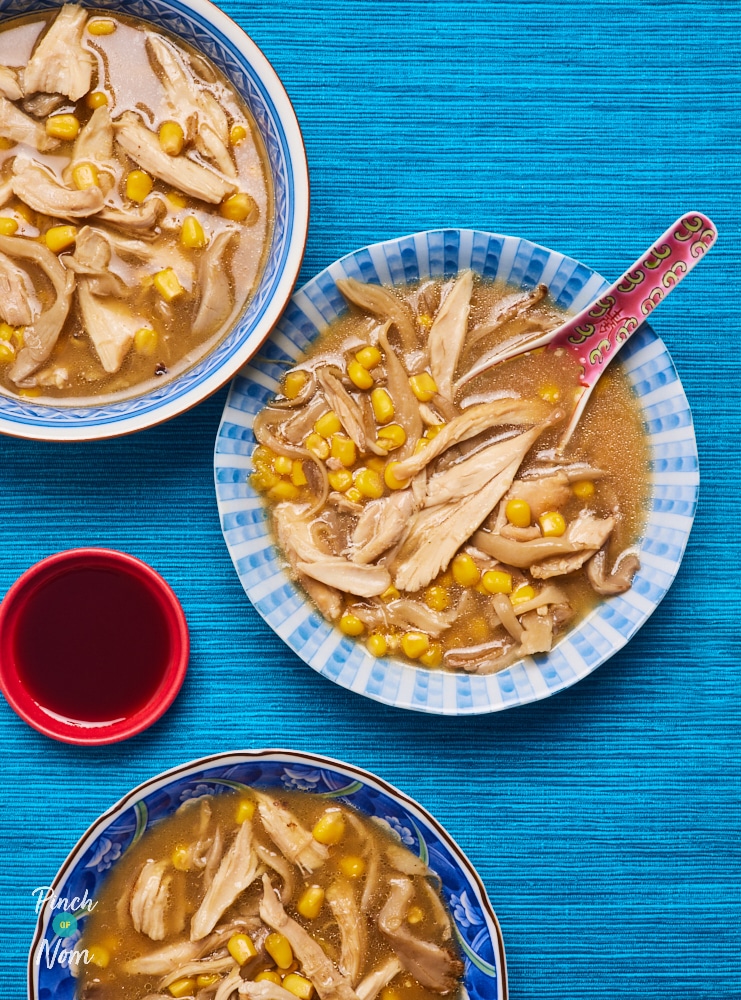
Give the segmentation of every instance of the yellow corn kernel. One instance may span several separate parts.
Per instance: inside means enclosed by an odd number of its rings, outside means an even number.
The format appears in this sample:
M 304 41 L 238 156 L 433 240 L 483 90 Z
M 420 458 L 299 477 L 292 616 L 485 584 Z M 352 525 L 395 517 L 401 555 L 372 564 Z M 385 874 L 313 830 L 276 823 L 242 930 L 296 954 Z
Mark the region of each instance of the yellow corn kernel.
M 374 346 L 370 345 L 359 350 L 355 355 L 356 361 L 365 368 L 369 370 L 377 366 L 382 361 L 382 355 L 379 349 Z
M 424 433 L 424 437 L 429 440 L 433 439 L 438 435 L 445 425 L 441 424 L 439 425 L 434 425 L 427 428 Z
M 481 572 L 472 557 L 467 553 L 458 553 L 452 563 L 452 573 L 454 581 L 464 587 L 474 586 L 479 583 L 481 576 Z
M 415 455 L 420 453 L 429 443 L 429 439 L 422 437 L 416 442 L 414 450 Z
M 253 799 L 246 798 L 239 800 L 235 816 L 235 820 L 238 825 L 242 825 L 243 823 L 252 819 L 256 810 L 256 804 Z
M 425 602 L 431 609 L 442 612 L 448 608 L 450 604 L 449 594 L 446 588 L 441 586 L 429 586 L 425 593 Z
M 293 961 L 293 954 L 291 946 L 289 942 L 285 936 L 277 932 L 273 932 L 267 936 L 264 946 L 266 950 L 278 967 L 285 970 L 289 968 Z
M 70 141 L 76 139 L 80 131 L 81 125 L 79 120 L 74 114 L 61 114 L 50 116 L 46 121 L 46 132 L 49 136 L 63 140 Z
M 262 445 L 258 445 L 253 452 L 251 457 L 255 467 L 268 466 L 272 469 L 272 464 L 275 454 L 272 450 Z
M 271 471 L 265 468 L 253 473 L 250 477 L 250 482 L 255 490 L 263 492 L 275 487 L 282 480 Z
M 292 464 L 291 475 L 291 481 L 295 486 L 299 487 L 307 485 L 308 481 L 303 468 L 303 462 L 299 460 L 294 460 Z
M 411 631 L 404 634 L 401 639 L 401 647 L 406 656 L 412 659 L 417 659 L 430 648 L 430 638 L 424 633 L 415 631 Z
M 19 351 L 25 344 L 25 327 L 20 327 L 13 330 L 12 339 L 13 346 Z
M 594 481 L 586 480 L 580 480 L 572 484 L 572 492 L 577 498 L 583 500 L 588 499 L 594 495 L 595 489 Z
M 5 322 L 0 322 L 0 341 L 10 341 L 16 332 L 14 327 L 11 326 Z
M 407 436 L 403 427 L 398 424 L 389 424 L 380 428 L 378 432 L 378 443 L 388 450 L 393 450 L 400 447 L 406 442 Z
M 379 1000 L 404 1000 L 400 991 L 395 988 L 386 986 L 379 995 Z
M 379 633 L 372 633 L 367 640 L 366 645 L 371 655 L 378 658 L 383 657 L 387 651 L 387 642 L 384 635 Z
M 95 91 L 88 94 L 85 99 L 85 103 L 88 108 L 92 110 L 108 105 L 109 101 L 107 94 L 102 91 Z
M 182 246 L 188 249 L 203 249 L 209 242 L 204 230 L 199 220 L 194 216 L 189 216 L 184 220 L 181 232 L 180 241 Z
M 198 988 L 203 988 L 211 986 L 217 983 L 222 978 L 217 974 L 211 973 L 213 974 L 202 974 L 196 977 L 196 984 Z
M 17 144 L 14 140 L 4 137 L 0 136 L 0 150 L 8 150 L 12 148 Z
M 512 577 L 510 573 L 502 570 L 489 570 L 483 574 L 482 583 L 486 591 L 491 594 L 510 594 L 512 591 Z
M 380 595 L 380 599 L 385 603 L 395 600 L 400 599 L 400 593 L 396 587 L 392 584 Z
M 410 925 L 416 925 L 423 922 L 425 915 L 423 910 L 418 906 L 413 906 L 409 908 L 406 919 Z
M 379 474 L 371 469 L 365 468 L 358 472 L 353 483 L 363 496 L 372 499 L 377 499 L 383 496 L 384 492 L 384 484 Z
M 184 289 L 182 286 L 174 269 L 170 267 L 162 270 L 153 276 L 153 282 L 154 286 L 165 301 L 170 302 L 184 293 Z
M 359 490 L 353 486 L 347 490 L 345 495 L 347 499 L 354 503 L 358 504 L 362 503 L 363 497 Z
M 364 623 L 357 617 L 350 613 L 345 613 L 340 619 L 339 626 L 341 631 L 346 635 L 355 637 L 362 634 L 365 629 Z
M 397 462 L 390 462 L 386 467 L 384 473 L 384 481 L 387 487 L 393 490 L 398 489 L 402 489 L 408 486 L 410 480 L 397 478 L 395 470 L 401 464 Z
M 566 532 L 566 522 L 563 516 L 560 512 L 544 512 L 538 519 L 542 533 L 544 537 L 560 537 Z
M 15 212 L 19 215 L 30 225 L 35 226 L 37 222 L 37 217 L 33 210 L 22 202 L 19 202 L 15 208 Z
M 243 933 L 236 933 L 231 936 L 227 944 L 227 948 L 229 952 L 234 959 L 240 966 L 245 964 L 249 959 L 254 957 L 258 953 L 253 942 L 249 936 Z
M 314 839 L 323 844 L 329 846 L 337 845 L 342 839 L 345 833 L 346 823 L 344 816 L 340 809 L 336 808 L 330 808 L 325 811 L 314 826 L 312 833 Z
M 255 982 L 266 981 L 274 983 L 276 985 L 281 985 L 282 981 L 281 976 L 273 970 L 264 970 L 256 975 L 254 980 Z
M 186 846 L 182 844 L 177 844 L 173 850 L 171 856 L 172 863 L 176 870 L 184 872 L 190 870 L 190 854 Z
M 0 235 L 5 236 L 14 236 L 18 229 L 18 223 L 15 219 L 7 217 L 0 217 Z
M 153 188 L 153 181 L 149 174 L 141 170 L 133 170 L 127 175 L 126 184 L 126 195 L 131 200 L 140 203 L 144 201 L 151 192 Z
M 375 388 L 371 394 L 371 400 L 373 412 L 378 423 L 383 424 L 387 424 L 393 419 L 395 411 L 393 402 L 387 390 L 383 388 Z
M 305 441 L 306 448 L 314 454 L 319 459 L 324 460 L 329 457 L 330 451 L 329 443 L 320 434 L 313 432 L 308 435 Z
M 231 221 L 242 222 L 247 221 L 256 212 L 257 208 L 255 201 L 247 193 L 238 193 L 226 199 L 220 206 L 220 212 L 221 216 Z
M 158 334 L 153 328 L 141 328 L 135 332 L 134 341 L 135 350 L 140 354 L 147 356 L 151 356 L 155 353 L 158 343 Z
M 290 475 L 293 468 L 293 460 L 287 456 L 277 455 L 273 460 L 273 470 L 279 475 Z
M 166 195 L 167 199 L 174 208 L 185 208 L 188 204 L 188 199 L 180 192 L 173 190 Z
M 282 393 L 287 399 L 292 400 L 297 399 L 304 388 L 308 380 L 308 374 L 302 370 L 287 372 L 283 380 Z
M 410 386 L 415 396 L 422 402 L 427 402 L 431 400 L 438 391 L 436 383 L 429 373 L 423 371 L 423 373 L 409 377 Z
M 325 891 L 321 886 L 308 886 L 301 895 L 296 905 L 298 913 L 307 919 L 315 919 L 319 914 L 324 903 Z
M 521 604 L 533 599 L 536 595 L 535 589 L 531 586 L 526 584 L 521 584 L 511 595 L 510 600 L 513 606 Z
M 343 875 L 348 878 L 358 878 L 362 877 L 366 869 L 366 863 L 363 857 L 356 855 L 345 855 L 338 860 L 338 866 Z
M 283 989 L 292 994 L 301 1000 L 311 1000 L 314 994 L 314 986 L 308 979 L 296 973 L 292 972 L 283 979 L 282 984 Z
M 553 403 L 558 402 L 561 396 L 560 388 L 555 383 L 547 383 L 538 388 L 538 395 L 547 402 Z
M 196 978 L 183 978 L 176 981 L 169 985 L 168 990 L 173 997 L 178 998 L 189 996 L 194 992 L 196 985 Z
M 79 163 L 73 169 L 72 174 L 73 182 L 78 190 L 85 190 L 99 186 L 99 174 L 94 164 L 90 163 Z
M 87 29 L 90 34 L 96 36 L 105 36 L 113 34 L 116 30 L 117 26 L 113 20 L 97 18 L 88 22 Z
M 42 395 L 42 391 L 40 387 L 32 387 L 34 388 L 21 389 L 18 391 L 18 395 L 25 398 L 36 398 Z
M 382 475 L 385 473 L 386 463 L 385 459 L 378 456 L 371 456 L 365 460 L 365 465 L 370 469 Z
M 356 387 L 362 390 L 366 390 L 370 388 L 374 385 L 374 378 L 366 368 L 359 361 L 355 360 L 348 364 L 347 372 L 350 379 Z
M 507 502 L 505 509 L 505 515 L 510 524 L 517 527 L 525 528 L 530 526 L 531 522 L 531 511 L 530 506 L 527 501 L 519 499 L 512 499 Z
M 171 157 L 177 156 L 182 152 L 185 142 L 185 135 L 182 127 L 178 122 L 172 121 L 166 121 L 160 126 L 159 133 L 159 140 L 161 148 Z
M 347 469 L 332 470 L 328 474 L 329 483 L 333 490 L 343 493 L 349 490 L 352 485 L 352 473 Z
M 348 468 L 354 465 L 357 458 L 357 450 L 354 442 L 349 438 L 342 434 L 333 434 L 331 441 L 331 456 L 339 460 L 344 466 Z
M 294 500 L 298 498 L 300 493 L 299 489 L 290 482 L 284 481 L 279 481 L 268 491 L 268 498 L 275 501 Z
M 232 126 L 230 133 L 230 143 L 233 145 L 238 145 L 246 139 L 248 134 L 247 129 L 242 125 L 236 124 Z
M 78 231 L 76 227 L 69 225 L 51 227 L 45 234 L 44 239 L 47 246 L 53 253 L 59 253 L 73 245 L 76 240 Z
M 110 961 L 110 950 L 104 946 L 99 944 L 95 944 L 87 948 L 88 957 L 88 961 L 99 968 L 106 968 Z
M 442 646 L 438 643 L 432 643 L 427 651 L 422 654 L 419 658 L 419 662 L 424 665 L 430 667 L 436 667 L 441 664 L 443 657 L 443 653 Z
M 318 434 L 325 438 L 329 438 L 342 430 L 342 425 L 340 419 L 334 411 L 330 410 L 317 419 L 314 425 L 314 431 Z
M 427 330 L 431 328 L 433 321 L 431 316 L 427 313 L 423 313 L 418 316 L 418 323 L 421 328 Z
M 7 341 L 0 341 L 0 364 L 4 364 L 11 361 L 15 358 L 15 352 L 12 346 Z

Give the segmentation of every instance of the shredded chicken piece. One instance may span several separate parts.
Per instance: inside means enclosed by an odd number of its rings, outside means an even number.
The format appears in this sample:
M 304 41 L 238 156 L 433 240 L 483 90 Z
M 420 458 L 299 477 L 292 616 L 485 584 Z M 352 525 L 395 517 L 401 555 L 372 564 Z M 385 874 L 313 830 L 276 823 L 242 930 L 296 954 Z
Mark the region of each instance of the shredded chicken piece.
M 272 929 L 284 935 L 288 940 L 297 959 L 303 967 L 304 974 L 313 984 L 321 1000 L 358 1000 L 357 995 L 349 982 L 326 955 L 320 945 L 295 921 L 287 915 L 274 890 L 268 875 L 263 875 L 264 894 L 260 906 L 260 916 Z
M 367 933 L 364 914 L 359 909 L 352 886 L 346 879 L 338 879 L 327 888 L 325 897 L 339 928 L 341 940 L 341 956 L 339 962 L 339 970 L 354 986 L 357 982 L 366 957 Z
M 375 443 L 374 436 L 374 428 L 365 425 L 361 408 L 349 394 L 332 370 L 328 366 L 319 369 L 316 373 L 317 377 L 330 407 L 337 415 L 346 433 L 353 441 L 362 455 L 370 451 L 385 458 L 387 452 Z
M 127 154 L 146 171 L 192 197 L 214 204 L 220 204 L 227 196 L 237 192 L 236 182 L 183 155 L 172 157 L 163 150 L 157 135 L 146 127 L 139 116 L 131 112 L 126 112 L 114 123 L 117 141 Z
M 93 68 L 93 55 L 82 43 L 83 34 L 87 20 L 87 13 L 80 5 L 66 4 L 61 9 L 54 22 L 36 47 L 31 59 L 24 71 L 24 87 L 27 94 L 39 92 L 51 94 L 62 94 L 74 101 L 79 100 L 90 91 Z
M 360 282 L 352 278 L 347 278 L 336 281 L 338 289 L 347 301 L 372 314 L 379 317 L 384 321 L 390 320 L 396 328 L 400 335 L 404 352 L 409 352 L 418 348 L 417 335 L 407 306 L 392 291 L 379 285 Z
M 474 345 L 480 340 L 498 330 L 507 323 L 519 318 L 544 299 L 550 289 L 544 284 L 539 284 L 535 289 L 522 295 L 518 295 L 513 302 L 505 302 L 487 323 L 472 330 L 467 340 L 466 347 L 470 347 Z
M 193 333 L 199 336 L 214 332 L 225 323 L 232 311 L 234 304 L 234 295 L 231 277 L 224 258 L 229 245 L 236 234 L 234 230 L 225 230 L 218 234 L 211 242 L 200 262 L 197 287 L 199 294 L 198 310 L 192 325 Z
M 306 830 L 294 815 L 271 796 L 264 793 L 254 792 L 258 802 L 258 810 L 265 830 L 284 856 L 294 864 L 298 865 L 302 872 L 309 873 L 321 868 L 329 857 L 328 849 L 313 838 L 312 834 Z
M 19 81 L 17 72 L 14 69 L 0 65 L 0 96 L 4 97 L 11 101 L 20 100 L 23 96 L 23 91 Z
M 252 843 L 252 822 L 246 821 L 241 826 L 230 848 L 226 853 L 216 874 L 191 922 L 191 941 L 198 941 L 212 931 L 221 916 L 236 899 L 257 877 L 259 862 Z
M 126 304 L 115 298 L 103 297 L 94 294 L 92 280 L 88 278 L 82 278 L 78 283 L 78 300 L 87 332 L 105 371 L 111 373 L 118 371 L 134 341 L 136 332 L 147 325 L 147 320 L 132 313 Z
M 229 1000 L 243 982 L 239 968 L 235 968 L 231 974 L 219 984 L 218 988 L 214 996 L 214 1000 Z
M 259 981 L 257 982 L 240 982 L 238 989 L 239 995 L 246 997 L 250 1000 L 295 1000 L 295 994 L 290 992 L 277 984 L 267 981 Z
M 104 222 L 113 227 L 129 234 L 133 233 L 141 239 L 154 239 L 156 234 L 155 229 L 166 214 L 167 210 L 165 203 L 159 196 L 153 195 L 146 199 L 144 203 L 138 206 L 129 208 L 118 208 L 106 206 L 96 215 L 95 221 Z
M 59 140 L 47 135 L 44 125 L 28 116 L 3 96 L 0 96 L 0 137 L 10 140 L 15 143 L 22 143 L 33 147 L 42 152 L 46 152 L 56 149 L 60 144 Z
M 12 260 L 4 254 L 0 253 L 0 319 L 14 327 L 24 326 L 32 324 L 41 311 L 41 305 L 37 297 L 30 277 L 26 271 L 14 264 Z
M 230 955 L 213 959 L 211 958 L 200 961 L 190 962 L 171 970 L 158 984 L 159 989 L 165 989 L 172 983 L 182 978 L 201 975 L 218 974 L 231 971 L 236 968 L 236 963 Z
M 529 505 L 532 517 L 536 519 L 545 512 L 558 510 L 566 504 L 573 496 L 568 479 L 564 472 L 560 471 L 552 475 L 537 479 L 520 479 L 515 481 L 507 495 L 506 500 L 514 498 L 526 501 Z
M 110 189 L 119 170 L 113 158 L 114 142 L 113 124 L 108 106 L 103 106 L 96 109 L 80 133 L 75 143 L 71 162 L 64 175 L 65 181 L 70 182 L 75 165 L 82 163 L 93 163 L 100 172 L 100 182 L 105 185 L 106 192 Z
M 331 621 L 336 621 L 342 616 L 343 604 L 342 592 L 334 587 L 329 586 L 302 573 L 297 573 L 297 580 L 306 591 L 321 613 Z
M 389 984 L 402 970 L 402 966 L 397 958 L 393 957 L 388 959 L 380 966 L 365 977 L 356 987 L 356 992 L 359 1000 L 374 1000 L 385 986 Z
M 611 573 L 606 573 L 606 562 L 607 556 L 606 549 L 602 549 L 593 556 L 587 567 L 587 576 L 591 585 L 596 592 L 602 596 L 610 596 L 626 592 L 632 585 L 633 578 L 640 568 L 640 560 L 636 554 L 628 550 L 622 553 L 615 562 Z
M 89 287 L 94 294 L 100 296 L 108 296 L 120 299 L 125 298 L 131 291 L 124 280 L 111 270 L 111 245 L 105 233 L 85 225 L 78 233 L 74 254 L 65 256 L 65 265 L 78 275 L 90 278 Z
M 281 901 L 284 905 L 288 904 L 293 896 L 295 889 L 295 878 L 294 873 L 286 860 L 280 855 L 257 843 L 255 849 L 261 861 L 276 872 L 283 879 L 283 885 L 280 894 Z
M 453 394 L 452 382 L 467 332 L 471 297 L 473 289 L 473 272 L 467 271 L 460 275 L 439 309 L 429 333 L 428 348 L 430 356 L 431 372 L 441 395 L 451 400 Z
M 198 956 L 199 945 L 187 941 L 179 941 L 165 946 L 155 951 L 126 961 L 121 968 L 126 975 L 165 975 L 175 967 L 179 967 L 194 960 Z
M 416 444 L 422 436 L 423 426 L 419 404 L 410 387 L 408 375 L 401 361 L 388 341 L 389 322 L 379 332 L 379 342 L 385 353 L 385 365 L 387 377 L 387 388 L 394 402 L 395 410 L 394 421 L 404 428 L 406 440 L 396 454 L 397 460 L 401 461 L 413 454 Z
M 414 855 L 407 849 L 397 844 L 389 844 L 386 849 L 386 856 L 391 864 L 395 869 L 403 874 L 410 876 L 426 876 L 431 873 L 426 863 Z
M 166 912 L 170 902 L 171 875 L 166 874 L 169 866 L 165 861 L 149 861 L 144 865 L 134 886 L 130 902 L 130 913 L 133 925 L 136 931 L 144 934 L 156 941 L 164 939 L 167 933 Z
M 357 523 L 352 540 L 352 561 L 367 564 L 375 560 L 401 537 L 416 506 L 413 495 L 406 489 L 372 502 L 365 507 Z
M 81 190 L 65 187 L 44 167 L 25 157 L 17 156 L 13 165 L 14 176 L 12 180 L 12 188 L 17 197 L 35 211 L 49 216 L 67 219 L 87 217 L 100 211 L 104 204 L 104 197 L 101 187 L 94 186 Z

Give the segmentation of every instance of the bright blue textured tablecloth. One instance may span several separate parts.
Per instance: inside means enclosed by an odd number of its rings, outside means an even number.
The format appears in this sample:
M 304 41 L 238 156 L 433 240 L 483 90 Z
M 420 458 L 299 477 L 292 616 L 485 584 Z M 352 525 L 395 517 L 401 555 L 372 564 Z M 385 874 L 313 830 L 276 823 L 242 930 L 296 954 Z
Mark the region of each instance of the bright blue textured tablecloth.
M 723 0 L 598 0 L 590 5 L 549 0 L 443 2 L 266 0 L 222 3 L 263 49 L 283 79 L 304 130 L 312 177 L 312 215 L 303 279 L 357 245 L 430 227 L 461 225 L 520 235 L 565 252 L 613 278 L 682 212 L 697 207 L 711 216 L 721 232 L 717 247 L 652 319 L 673 355 L 695 413 L 703 486 L 697 520 L 680 576 L 656 614 L 623 652 L 565 695 L 496 716 L 461 720 L 427 717 L 385 708 L 331 685 L 311 672 L 262 623 L 241 590 L 221 537 L 212 483 L 212 447 L 226 391 L 163 427 L 110 443 L 63 445 L 0 439 L 0 594 L 31 564 L 56 550 L 93 543 L 122 549 L 151 562 L 177 590 L 189 619 L 193 646 L 189 677 L 173 710 L 147 733 L 121 746 L 79 750 L 38 736 L 0 703 L 0 990 L 8 998 L 25 995 L 25 959 L 34 924 L 32 889 L 51 881 L 67 852 L 92 820 L 134 784 L 164 768 L 211 751 L 278 745 L 322 752 L 370 769 L 418 799 L 447 827 L 478 868 L 502 923 L 514 1000 L 740 998 L 741 983 L 739 620 L 739 432 L 741 389 L 736 372 L 741 282 L 739 125 L 741 5 Z

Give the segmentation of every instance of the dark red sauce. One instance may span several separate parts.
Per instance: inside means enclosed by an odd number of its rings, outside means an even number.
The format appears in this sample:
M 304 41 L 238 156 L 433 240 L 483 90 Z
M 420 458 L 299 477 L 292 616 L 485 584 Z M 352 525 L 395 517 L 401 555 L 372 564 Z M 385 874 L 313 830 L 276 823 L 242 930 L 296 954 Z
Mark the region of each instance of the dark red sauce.
M 132 575 L 99 568 L 81 568 L 65 572 L 45 582 L 30 595 L 19 616 L 15 636 L 14 656 L 19 677 L 28 692 L 42 708 L 66 719 L 96 723 L 110 722 L 132 716 L 148 702 L 162 681 L 170 655 L 170 640 L 167 622 L 155 596 L 144 582 Z

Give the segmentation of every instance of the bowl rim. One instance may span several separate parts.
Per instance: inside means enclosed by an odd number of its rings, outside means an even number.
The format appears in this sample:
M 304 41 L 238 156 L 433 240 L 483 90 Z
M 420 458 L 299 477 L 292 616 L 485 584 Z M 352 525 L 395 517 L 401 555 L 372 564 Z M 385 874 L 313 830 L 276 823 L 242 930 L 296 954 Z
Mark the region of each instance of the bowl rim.
M 2 393 L 3 404 L 19 407 L 15 416 L 0 414 L 0 434 L 21 439 L 44 441 L 80 441 L 103 440 L 127 435 L 159 425 L 195 407 L 222 388 L 268 339 L 291 297 L 298 278 L 306 248 L 310 215 L 310 177 L 305 143 L 293 104 L 276 70 L 258 45 L 237 22 L 211 0 L 156 0 L 168 8 L 185 12 L 204 21 L 224 45 L 227 40 L 249 64 L 272 106 L 285 138 L 283 153 L 286 163 L 286 175 L 292 188 L 292 214 L 286 218 L 286 247 L 282 269 L 271 295 L 264 304 L 251 332 L 219 367 L 177 396 L 142 412 L 127 414 L 108 413 L 96 423 L 54 423 L 54 415 L 73 410 L 95 410 L 100 412 L 123 401 L 91 403 L 88 407 L 37 404 L 38 416 L 22 416 L 20 411 L 31 412 L 33 400 L 19 401 Z M 164 384 L 168 387 L 186 379 L 212 354 L 210 350 L 196 364 Z M 124 0 L 103 0 L 93 8 L 102 11 L 125 9 Z M 0 22 L 26 16 L 27 11 L 6 11 L 0 2 Z M 254 299 L 254 293 L 231 328 L 233 332 Z M 131 399 L 145 399 L 159 391 L 155 388 Z M 45 5 L 44 10 L 63 6 L 64 0 Z M 178 38 L 180 34 L 168 25 L 167 29 Z
M 167 785 L 171 780 L 218 765 L 235 764 L 256 760 L 288 760 L 292 763 L 308 764 L 347 773 L 367 786 L 376 787 L 391 798 L 400 801 L 409 812 L 416 813 L 437 833 L 466 875 L 476 886 L 483 911 L 487 919 L 497 971 L 497 997 L 491 1000 L 508 1000 L 509 994 L 505 947 L 500 924 L 483 882 L 472 862 L 447 830 L 425 807 L 384 779 L 365 769 L 329 756 L 308 751 L 279 748 L 263 748 L 219 752 L 191 760 L 163 771 L 145 780 L 130 790 L 92 822 L 76 843 L 60 866 L 51 884 L 53 891 L 61 887 L 85 850 L 105 831 L 112 820 L 150 792 Z M 49 921 L 45 906 L 39 912 L 29 951 L 27 966 L 29 1000 L 38 1000 L 36 988 L 38 984 L 34 979 L 35 955 Z
M 357 642 L 341 655 L 342 637 L 331 644 L 318 636 L 323 622 L 331 634 L 339 632 L 328 625 L 284 571 L 269 565 L 264 581 L 257 571 L 239 568 L 258 549 L 256 519 L 252 534 L 231 543 L 227 518 L 239 510 L 249 514 L 257 502 L 230 492 L 231 484 L 246 481 L 244 473 L 254 440 L 248 424 L 260 396 L 267 398 L 278 384 L 270 371 L 247 365 L 232 384 L 215 441 L 214 478 L 222 532 L 240 582 L 258 613 L 295 653 L 316 672 L 351 691 L 393 707 L 441 715 L 485 714 L 540 701 L 572 686 L 620 650 L 657 608 L 679 571 L 696 510 L 699 481 L 697 448 L 690 407 L 667 347 L 646 322 L 625 349 L 621 359 L 627 362 L 644 337 L 673 377 L 671 384 L 686 416 L 687 449 L 691 467 L 677 476 L 691 497 L 683 502 L 683 527 L 671 528 L 672 515 L 651 508 L 661 474 L 651 456 L 649 506 L 640 543 L 648 538 L 652 520 L 661 522 L 658 532 L 674 531 L 681 537 L 673 543 L 672 559 L 662 576 L 669 582 L 650 585 L 661 594 L 639 599 L 635 586 L 628 594 L 602 600 L 580 623 L 559 639 L 551 653 L 526 658 L 499 672 L 485 677 L 422 668 L 391 657 L 376 662 L 380 667 L 350 661 Z M 382 267 L 393 272 L 386 251 L 393 251 L 396 271 L 404 268 L 404 254 L 417 255 L 421 240 L 445 242 L 446 238 L 458 240 L 458 251 L 474 251 L 477 239 L 501 242 L 501 255 L 512 266 L 521 250 L 580 272 L 584 280 L 569 308 L 575 312 L 597 295 L 609 284 L 599 273 L 576 259 L 524 238 L 470 228 L 446 227 L 384 240 L 353 250 L 326 266 L 296 291 L 274 336 L 282 339 L 278 349 L 285 356 L 292 345 L 297 357 L 301 352 L 295 340 L 287 346 L 287 328 L 305 342 L 313 336 L 300 323 L 316 333 L 319 321 L 327 326 L 326 314 L 332 314 L 333 304 L 328 290 L 337 277 L 354 273 L 383 254 Z M 295 624 L 298 614 L 274 624 L 264 609 L 253 598 L 253 591 L 264 599 L 271 579 L 281 577 L 286 598 L 308 610 L 299 626 Z M 631 607 L 629 616 L 619 630 L 601 621 L 626 598 L 651 605 L 649 609 Z M 374 671 L 384 671 L 382 680 L 391 678 L 392 668 L 400 677 L 392 694 L 386 694 Z M 315 640 L 307 654 L 305 637 L 291 641 L 305 626 Z M 430 686 L 438 684 L 437 701 L 431 705 L 427 699 Z M 593 647 L 585 659 L 574 641 L 584 642 Z M 651 573 L 660 578 L 662 574 L 651 562 Z M 262 551 L 276 548 L 271 539 Z M 335 661 L 331 671 L 326 668 L 330 657 Z M 342 266 L 351 260 L 355 266 L 348 270 Z M 419 688 L 424 701 L 415 701 Z M 639 402 L 646 397 L 647 389 L 639 395 Z M 245 431 L 244 439 L 231 441 Z M 649 404 L 640 403 L 644 414 Z
M 96 547 L 86 547 L 61 551 L 42 559 L 23 572 L 11 586 L 0 604 L 0 689 L 12 710 L 25 722 L 38 732 L 59 742 L 82 746 L 99 746 L 120 742 L 139 734 L 159 720 L 171 706 L 183 685 L 189 664 L 190 642 L 186 617 L 179 600 L 167 581 L 150 565 L 130 554 L 112 549 Z M 119 721 L 100 724 L 67 722 L 50 714 L 37 704 L 25 688 L 15 669 L 11 652 L 15 625 L 25 603 L 44 584 L 67 573 L 90 567 L 98 567 L 136 578 L 152 597 L 165 619 L 171 646 L 171 653 L 160 683 L 147 702 L 134 713 Z

